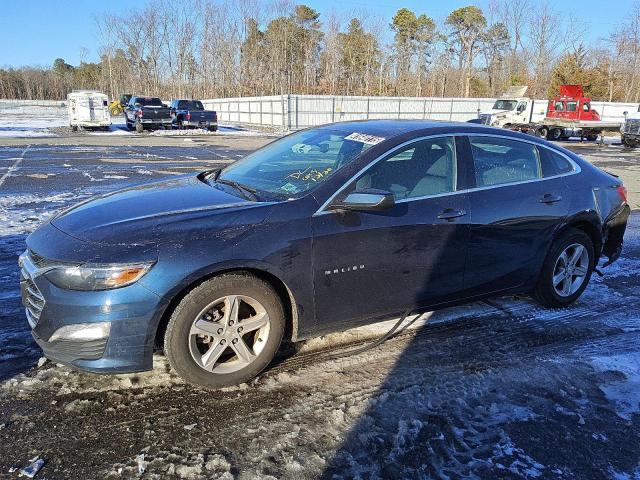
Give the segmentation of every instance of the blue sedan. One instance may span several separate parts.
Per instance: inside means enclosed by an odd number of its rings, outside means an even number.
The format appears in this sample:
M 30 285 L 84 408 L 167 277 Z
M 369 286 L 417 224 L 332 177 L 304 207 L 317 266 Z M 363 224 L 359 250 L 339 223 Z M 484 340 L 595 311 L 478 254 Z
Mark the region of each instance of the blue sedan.
M 296 341 L 369 323 L 407 311 L 433 310 L 498 295 L 527 293 L 549 308 L 567 306 L 581 295 L 602 255 L 611 263 L 620 256 L 629 210 L 623 183 L 569 151 L 541 139 L 475 124 L 381 120 L 332 124 L 301 131 L 282 138 L 224 169 L 180 176 L 102 195 L 63 211 L 28 237 L 27 250 L 20 258 L 23 301 L 34 338 L 50 359 L 92 372 L 115 373 L 151 370 L 153 349 L 163 348 L 173 369 L 188 382 L 215 388 L 247 381 L 267 367 L 283 342 Z

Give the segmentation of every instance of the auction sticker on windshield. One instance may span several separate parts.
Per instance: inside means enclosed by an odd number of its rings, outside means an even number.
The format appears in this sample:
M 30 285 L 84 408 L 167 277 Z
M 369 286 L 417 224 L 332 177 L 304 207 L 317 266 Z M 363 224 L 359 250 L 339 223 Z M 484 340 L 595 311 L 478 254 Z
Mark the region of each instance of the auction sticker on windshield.
M 359 142 L 371 145 L 377 144 L 385 140 L 386 138 L 355 132 L 345 137 L 345 140 L 350 140 Z

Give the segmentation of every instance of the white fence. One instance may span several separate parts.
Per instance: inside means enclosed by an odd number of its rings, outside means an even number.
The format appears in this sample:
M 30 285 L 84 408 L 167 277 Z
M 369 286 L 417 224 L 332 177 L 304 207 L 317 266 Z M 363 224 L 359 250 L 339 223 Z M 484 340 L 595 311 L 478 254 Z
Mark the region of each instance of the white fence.
M 55 107 L 66 107 L 66 100 L 27 100 L 5 99 L 0 99 L 0 107 L 9 107 L 32 106 Z
M 218 111 L 218 122 L 274 127 L 284 130 L 293 130 L 333 122 L 369 119 L 424 119 L 454 121 L 466 121 L 477 117 L 478 112 L 490 109 L 496 100 L 492 98 L 450 98 L 428 97 L 386 97 L 303 95 L 282 95 L 280 96 L 242 97 L 203 100 L 205 107 Z M 624 121 L 624 111 L 631 113 L 638 111 L 638 104 L 594 101 L 592 105 L 605 121 Z M 535 100 L 536 104 L 541 103 L 546 107 L 547 100 Z

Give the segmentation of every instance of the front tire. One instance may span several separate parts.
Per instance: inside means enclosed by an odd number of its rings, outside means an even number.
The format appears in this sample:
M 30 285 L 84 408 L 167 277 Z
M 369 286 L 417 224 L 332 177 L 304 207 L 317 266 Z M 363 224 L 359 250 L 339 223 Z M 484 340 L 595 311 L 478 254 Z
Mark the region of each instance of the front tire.
M 168 323 L 164 340 L 165 353 L 172 368 L 188 383 L 211 388 L 221 388 L 245 382 L 255 377 L 270 363 L 280 346 L 285 331 L 285 317 L 282 305 L 276 291 L 267 283 L 249 274 L 225 274 L 206 281 L 189 292 L 176 307 Z
M 583 292 L 588 284 L 595 265 L 595 256 L 593 243 L 588 235 L 580 229 L 570 229 L 565 232 L 553 243 L 544 263 L 536 286 L 533 295 L 536 300 L 544 306 L 554 308 L 564 307 L 574 302 Z
M 634 148 L 638 146 L 638 143 L 634 140 L 630 139 L 627 137 L 623 135 L 622 138 L 622 144 L 627 147 L 632 148 Z

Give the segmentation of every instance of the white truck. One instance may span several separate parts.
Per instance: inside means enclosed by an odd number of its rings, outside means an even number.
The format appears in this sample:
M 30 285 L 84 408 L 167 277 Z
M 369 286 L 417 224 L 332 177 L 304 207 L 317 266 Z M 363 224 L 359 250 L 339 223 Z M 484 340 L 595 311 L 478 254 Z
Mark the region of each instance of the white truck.
M 76 132 L 79 128 L 96 129 L 108 129 L 111 124 L 111 120 L 108 105 L 108 99 L 107 95 L 101 92 L 90 90 L 74 90 L 67 96 L 69 122 L 72 130 Z
M 476 123 L 498 127 L 508 128 L 512 125 L 535 123 L 545 118 L 547 107 L 547 102 L 539 101 L 537 102 L 533 99 L 524 96 L 528 88 L 527 86 L 511 86 L 507 90 L 501 97 L 496 100 L 493 106 L 490 110 L 480 112 L 479 117 Z
M 640 146 L 640 105 L 637 112 L 629 114 L 625 111 L 625 121 L 621 128 L 621 140 L 623 145 L 629 147 L 634 148 Z

